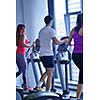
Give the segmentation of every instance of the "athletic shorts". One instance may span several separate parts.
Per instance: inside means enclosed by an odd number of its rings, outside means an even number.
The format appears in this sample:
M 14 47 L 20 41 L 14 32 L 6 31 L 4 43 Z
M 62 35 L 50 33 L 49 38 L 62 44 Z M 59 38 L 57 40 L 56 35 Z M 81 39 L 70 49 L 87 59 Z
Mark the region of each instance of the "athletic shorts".
M 54 56 L 44 56 L 40 57 L 41 62 L 42 62 L 44 67 L 47 68 L 54 68 Z

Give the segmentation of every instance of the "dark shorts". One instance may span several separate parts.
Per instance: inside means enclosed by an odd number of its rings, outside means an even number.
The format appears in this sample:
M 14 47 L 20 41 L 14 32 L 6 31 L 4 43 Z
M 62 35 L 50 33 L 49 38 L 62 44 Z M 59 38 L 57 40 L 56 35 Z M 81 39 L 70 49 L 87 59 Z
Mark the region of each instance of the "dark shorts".
M 47 68 L 54 68 L 54 56 L 44 56 L 40 57 L 41 62 L 42 62 L 44 67 Z

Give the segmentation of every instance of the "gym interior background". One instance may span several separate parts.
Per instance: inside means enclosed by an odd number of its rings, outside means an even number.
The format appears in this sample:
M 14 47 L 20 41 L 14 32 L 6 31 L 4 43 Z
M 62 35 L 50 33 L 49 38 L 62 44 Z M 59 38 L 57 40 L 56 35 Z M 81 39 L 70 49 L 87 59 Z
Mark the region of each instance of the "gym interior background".
M 38 33 L 40 29 L 44 26 L 44 22 L 43 20 L 46 15 L 51 14 L 49 15 L 54 16 L 54 23 L 53 27 L 56 29 L 57 33 L 57 35 L 59 39 L 64 36 L 69 36 L 70 30 L 75 26 L 77 14 L 83 12 L 83 0 L 16 0 L 16 26 L 20 23 L 24 23 L 26 27 L 26 33 L 28 38 L 31 42 L 31 43 L 37 39 Z M 77 68 L 74 64 L 72 60 L 71 63 L 68 68 L 68 74 L 69 84 L 77 84 L 79 70 Z M 29 85 L 32 87 L 36 86 L 35 85 L 34 75 L 32 71 L 31 65 L 28 66 L 30 66 L 28 70 L 29 77 L 30 77 L 28 81 L 29 81 Z M 16 81 L 16 85 L 19 86 L 22 84 L 22 80 L 20 76 Z M 59 82 L 59 74 L 57 73 L 57 69 L 56 67 L 55 80 Z M 73 49 L 73 46 L 72 45 L 69 49 L 71 53 Z M 18 70 L 16 65 L 16 71 Z M 56 46 L 55 48 L 55 53 L 56 51 Z

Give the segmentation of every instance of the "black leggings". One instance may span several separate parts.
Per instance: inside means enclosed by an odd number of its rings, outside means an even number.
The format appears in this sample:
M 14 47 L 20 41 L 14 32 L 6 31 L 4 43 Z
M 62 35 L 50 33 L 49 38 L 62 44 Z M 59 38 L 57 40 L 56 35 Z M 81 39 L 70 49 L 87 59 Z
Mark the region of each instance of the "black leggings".
M 78 83 L 81 84 L 83 84 L 83 53 L 73 53 L 72 56 L 72 58 L 75 64 L 79 69 L 80 70 L 79 75 L 79 79 Z

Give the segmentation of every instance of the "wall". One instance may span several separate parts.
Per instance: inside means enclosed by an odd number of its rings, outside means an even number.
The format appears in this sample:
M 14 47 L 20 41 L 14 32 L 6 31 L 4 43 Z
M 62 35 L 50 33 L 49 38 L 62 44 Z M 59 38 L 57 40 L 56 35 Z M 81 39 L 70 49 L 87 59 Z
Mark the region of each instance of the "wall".
M 21 0 L 16 0 L 16 25 L 20 23 L 24 23 L 24 19 L 23 12 L 24 8 L 23 10 L 23 1 Z
M 37 35 L 41 27 L 43 27 L 44 24 L 43 20 L 44 16 L 48 14 L 48 11 L 47 0 L 16 0 L 16 24 L 20 23 L 24 23 L 26 26 L 27 37 L 29 38 L 31 42 L 38 37 L 37 36 Z
M 26 27 L 26 34 L 28 38 L 31 42 L 31 43 L 38 37 L 38 33 L 40 29 L 44 26 L 44 19 L 43 21 L 44 17 L 48 14 L 48 5 L 47 0 L 16 0 L 16 25 L 18 25 L 20 23 L 24 23 Z M 22 80 L 20 76 L 16 81 L 16 85 L 19 85 L 20 86 L 22 82 Z M 32 77 L 29 81 L 31 86 L 33 87 L 35 84 L 34 85 L 30 83 L 34 83 L 34 79 Z M 32 72 L 31 66 L 29 69 L 29 73 L 30 75 L 28 76 L 32 76 L 33 73 Z

